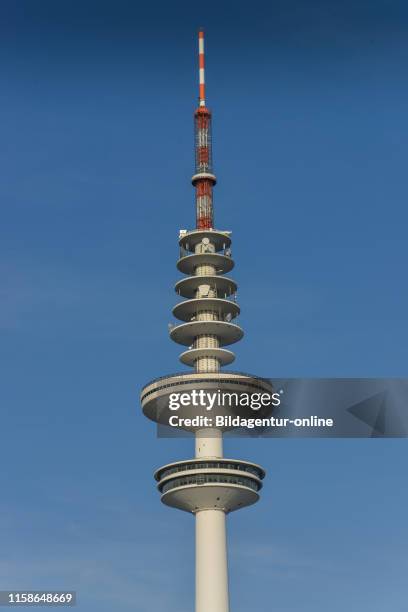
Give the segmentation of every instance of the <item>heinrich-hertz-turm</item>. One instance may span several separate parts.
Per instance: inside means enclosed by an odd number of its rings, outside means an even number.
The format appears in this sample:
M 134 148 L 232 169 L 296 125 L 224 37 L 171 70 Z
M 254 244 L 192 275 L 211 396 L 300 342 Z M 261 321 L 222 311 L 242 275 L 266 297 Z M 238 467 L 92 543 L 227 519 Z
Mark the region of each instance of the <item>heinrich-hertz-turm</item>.
M 170 327 L 170 339 L 185 347 L 179 358 L 181 362 L 193 369 L 157 378 L 144 386 L 140 395 L 144 415 L 162 425 L 168 425 L 174 413 L 170 401 L 172 396 L 184 397 L 202 391 L 233 398 L 228 404 L 217 400 L 210 411 L 205 407 L 182 404 L 178 407 L 177 414 L 181 427 L 195 434 L 195 457 L 163 466 L 154 473 L 162 502 L 167 505 L 194 514 L 196 527 L 196 612 L 229 612 L 226 530 L 226 514 L 252 504 L 258 500 L 265 472 L 259 465 L 244 460 L 225 458 L 223 452 L 223 433 L 229 426 L 216 426 L 214 417 L 254 417 L 252 406 L 240 404 L 236 398 L 245 395 L 273 394 L 272 385 L 268 380 L 253 375 L 221 369 L 234 361 L 234 353 L 226 347 L 242 339 L 243 331 L 236 321 L 240 311 L 236 298 L 237 284 L 228 276 L 234 265 L 231 253 L 231 232 L 216 229 L 214 225 L 213 191 L 216 181 L 212 163 L 211 111 L 206 107 L 204 65 L 204 33 L 199 31 L 199 104 L 194 114 L 195 132 L 195 171 L 191 181 L 195 189 L 196 227 L 191 230 L 181 230 L 179 237 L 180 257 L 177 262 L 177 268 L 184 276 L 175 284 L 175 291 L 182 300 L 173 307 L 173 316 L 181 322 Z M 210 424 L 194 424 L 193 417 L 204 414 L 211 416 Z M 269 417 L 272 406 L 263 406 L 257 410 L 256 416 Z

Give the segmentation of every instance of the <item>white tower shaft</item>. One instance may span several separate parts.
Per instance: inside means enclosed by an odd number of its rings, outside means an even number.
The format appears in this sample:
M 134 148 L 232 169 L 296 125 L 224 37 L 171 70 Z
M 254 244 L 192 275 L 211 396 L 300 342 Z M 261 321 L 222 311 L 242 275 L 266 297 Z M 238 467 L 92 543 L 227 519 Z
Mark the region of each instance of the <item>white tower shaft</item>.
M 196 528 L 196 599 L 195 612 L 229 612 L 228 566 L 227 557 L 226 524 L 226 516 L 224 510 L 200 510 L 195 514 Z M 222 431 L 215 429 L 209 431 L 208 429 L 196 431 L 196 458 L 206 457 L 217 458 L 223 458 L 223 444 Z M 214 274 L 215 270 L 199 270 L 197 274 Z M 210 369 L 205 363 L 202 368 L 196 368 L 203 371 Z M 219 366 L 215 358 L 215 363 Z
M 196 612 L 229 612 L 228 574 L 226 534 L 226 516 L 222 510 L 203 510 L 196 513 Z
M 213 428 L 213 429 L 208 428 L 198 430 L 195 435 L 195 454 L 196 458 L 223 458 L 223 439 L 221 430 Z

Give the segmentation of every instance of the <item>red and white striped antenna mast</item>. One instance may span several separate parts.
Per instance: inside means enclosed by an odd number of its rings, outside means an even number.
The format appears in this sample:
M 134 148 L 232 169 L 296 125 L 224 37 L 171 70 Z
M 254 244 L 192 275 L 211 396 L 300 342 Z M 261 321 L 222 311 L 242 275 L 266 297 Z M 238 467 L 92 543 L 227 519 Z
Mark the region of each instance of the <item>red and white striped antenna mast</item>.
M 204 40 L 204 33 L 201 28 L 198 34 L 199 52 L 199 105 L 194 114 L 195 134 L 195 174 L 191 179 L 196 191 L 196 229 L 212 229 L 214 225 L 213 198 L 213 187 L 216 183 L 216 178 L 213 173 L 212 160 L 211 119 L 211 111 L 206 107 L 205 94 L 205 63 Z
M 202 29 L 199 32 L 199 105 L 205 107 L 205 59 L 204 38 L 204 33 Z

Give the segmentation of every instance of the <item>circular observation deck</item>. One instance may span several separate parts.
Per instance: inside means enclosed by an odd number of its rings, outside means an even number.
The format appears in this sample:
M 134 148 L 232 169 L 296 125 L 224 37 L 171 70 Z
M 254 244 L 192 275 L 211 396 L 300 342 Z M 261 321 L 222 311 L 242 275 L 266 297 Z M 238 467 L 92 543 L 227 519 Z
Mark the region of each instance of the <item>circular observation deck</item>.
M 203 276 L 189 276 L 178 281 L 175 286 L 175 290 L 180 296 L 188 298 L 196 298 L 196 293 L 199 287 L 206 286 L 215 291 L 218 298 L 225 298 L 233 294 L 237 291 L 237 284 L 231 279 L 225 276 L 209 275 Z
M 217 252 L 231 246 L 231 239 L 228 233 L 210 229 L 205 230 L 193 230 L 182 234 L 179 239 L 179 245 L 187 251 L 194 252 L 195 246 L 202 242 L 203 238 L 208 238 L 209 240 L 214 246 Z
M 183 461 L 169 464 L 158 469 L 154 476 L 158 483 L 158 489 L 161 494 L 161 501 L 167 505 L 183 510 L 194 513 L 200 510 L 215 509 L 222 510 L 227 513 L 255 503 L 259 498 L 259 493 L 265 473 L 259 465 L 245 461 L 222 458 L 205 458 Z
M 244 394 L 250 399 L 255 393 L 259 398 L 259 394 L 266 393 L 271 396 L 274 392 L 273 384 L 268 380 L 248 374 L 237 372 L 220 371 L 218 372 L 188 372 L 169 375 L 153 380 L 142 388 L 141 395 L 141 403 L 144 414 L 150 419 L 162 425 L 169 426 L 170 418 L 176 415 L 180 419 L 191 419 L 198 416 L 207 416 L 213 419 L 218 416 L 239 416 L 243 418 L 265 418 L 271 416 L 274 405 L 262 405 L 259 409 L 255 410 L 240 401 Z M 224 401 L 215 401 L 213 408 L 209 411 L 206 405 L 196 405 L 192 403 L 187 406 L 180 405 L 177 410 L 170 409 L 170 395 L 188 393 L 191 397 L 193 392 L 201 392 L 219 392 L 223 395 Z M 177 427 L 188 431 L 193 432 L 204 428 L 202 424 L 195 425 L 183 423 Z M 217 429 L 225 431 L 234 427 L 224 426 Z
M 197 267 L 198 266 L 209 265 L 214 266 L 218 274 L 225 274 L 232 270 L 234 266 L 234 262 L 231 257 L 217 253 L 201 253 L 183 256 L 177 261 L 177 267 L 179 271 L 185 274 L 192 275 Z
M 172 314 L 178 319 L 189 323 L 195 315 L 196 317 L 198 311 L 209 311 L 214 312 L 218 316 L 219 320 L 229 320 L 225 317 L 235 318 L 239 315 L 240 309 L 237 303 L 233 301 L 219 298 L 205 298 L 191 299 L 177 304 L 173 309 Z
M 182 353 L 179 357 L 180 361 L 184 364 L 192 367 L 195 365 L 195 361 L 199 358 L 216 358 L 221 366 L 229 365 L 235 360 L 235 356 L 233 352 L 226 349 L 220 348 L 200 348 L 196 349 L 190 349 Z
M 221 347 L 238 342 L 244 335 L 242 328 L 235 324 L 223 321 L 194 321 L 178 325 L 173 327 L 170 332 L 170 338 L 175 342 L 182 345 L 188 346 L 192 345 L 198 336 L 207 335 L 216 336 Z

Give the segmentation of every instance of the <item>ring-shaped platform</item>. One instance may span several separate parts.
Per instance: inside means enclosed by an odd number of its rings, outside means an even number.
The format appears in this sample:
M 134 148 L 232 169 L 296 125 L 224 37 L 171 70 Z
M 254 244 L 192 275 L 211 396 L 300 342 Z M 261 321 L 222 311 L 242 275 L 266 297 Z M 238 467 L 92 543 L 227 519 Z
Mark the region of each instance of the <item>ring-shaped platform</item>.
M 198 358 L 216 358 L 219 362 L 221 366 L 229 365 L 235 360 L 235 356 L 233 352 L 226 349 L 220 348 L 200 348 L 196 349 L 190 349 L 182 353 L 179 358 L 182 363 L 189 366 L 194 366 L 195 362 Z
M 207 285 L 211 288 L 216 291 L 218 298 L 224 299 L 237 291 L 237 284 L 230 277 L 211 275 L 207 276 L 192 276 L 184 278 L 178 281 L 175 286 L 175 291 L 183 297 L 190 298 L 195 298 L 197 289 L 202 285 Z
M 177 263 L 177 267 L 180 272 L 190 275 L 194 274 L 195 270 L 198 266 L 209 265 L 214 266 L 218 274 L 225 274 L 232 270 L 234 266 L 234 261 L 228 256 L 216 253 L 202 253 L 200 254 L 193 254 L 180 258 Z
M 191 252 L 194 252 L 195 246 L 201 242 L 203 238 L 208 238 L 211 243 L 215 245 L 216 252 L 231 246 L 231 240 L 229 233 L 216 230 L 207 229 L 205 230 L 194 230 L 184 233 L 179 239 L 180 246 Z
M 219 298 L 197 298 L 184 301 L 176 305 L 172 311 L 174 316 L 181 321 L 190 322 L 195 315 L 200 311 L 212 311 L 216 313 L 220 320 L 224 320 L 229 315 L 232 319 L 238 316 L 240 312 L 240 309 L 237 303 L 233 301 Z
M 170 338 L 177 343 L 188 346 L 192 345 L 197 336 L 206 335 L 215 335 L 219 340 L 220 346 L 230 345 L 240 340 L 244 336 L 242 328 L 235 324 L 221 321 L 196 321 L 179 325 L 172 328 L 170 332 Z

